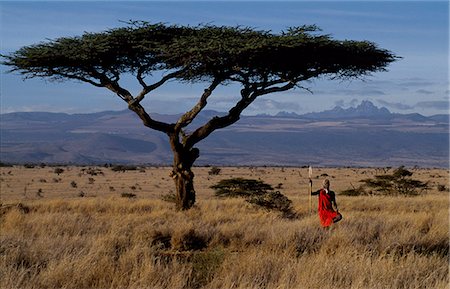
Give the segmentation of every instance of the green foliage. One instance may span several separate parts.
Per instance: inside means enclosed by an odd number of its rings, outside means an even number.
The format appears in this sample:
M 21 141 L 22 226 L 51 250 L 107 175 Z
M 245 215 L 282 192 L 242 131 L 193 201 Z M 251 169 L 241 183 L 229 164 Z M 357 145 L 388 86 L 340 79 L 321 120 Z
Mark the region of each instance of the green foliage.
M 219 181 L 220 182 L 216 185 L 210 187 L 215 190 L 215 195 L 219 197 L 241 197 L 245 198 L 247 202 L 258 207 L 271 211 L 277 211 L 282 213 L 283 217 L 291 218 L 295 216 L 292 206 L 292 201 L 278 191 L 274 192 L 272 186 L 263 182 L 258 180 L 238 178 L 232 178 Z
M 341 192 L 340 191 L 340 195 L 351 196 L 356 196 L 365 195 L 367 194 L 363 188 L 361 187 L 357 188 L 353 188 L 347 189 Z
M 190 26 L 167 25 L 160 23 L 153 24 L 141 21 L 133 21 L 126 26 L 97 33 L 86 33 L 81 36 L 61 38 L 25 47 L 9 55 L 3 55 L 4 64 L 28 77 L 47 77 L 55 79 L 68 78 L 93 81 L 101 87 L 105 79 L 118 80 L 120 73 L 127 73 L 149 75 L 158 70 L 183 70 L 177 76 L 178 80 L 195 81 L 219 76 L 224 80 L 247 82 L 252 78 L 254 83 L 270 82 L 273 78 L 298 79 L 303 80 L 321 75 L 335 75 L 335 77 L 355 77 L 381 70 L 396 58 L 393 54 L 368 41 L 333 40 L 329 35 L 319 34 L 319 29 L 315 26 L 302 26 L 289 28 L 280 34 L 240 26 L 234 27 L 206 25 Z
M 273 192 L 267 192 L 261 195 L 254 195 L 249 197 L 246 201 L 254 205 L 265 209 L 271 211 L 278 211 L 282 213 L 283 217 L 290 218 L 296 217 L 294 211 L 293 213 L 292 201 L 284 195 L 278 191 Z
M 361 180 L 363 185 L 356 189 L 355 188 L 347 190 L 341 193 L 345 195 L 399 195 L 412 196 L 421 194 L 428 188 L 428 184 L 411 178 L 413 173 L 402 166 L 394 170 L 392 174 L 378 175 L 373 178 Z
M 263 182 L 258 180 L 239 178 L 234 178 L 230 179 L 225 179 L 218 182 L 218 184 L 210 187 L 215 190 L 215 195 L 219 197 L 248 197 L 258 195 L 263 195 L 269 191 L 273 191 L 272 186 Z
M 111 170 L 115 172 L 123 172 L 131 170 L 137 170 L 137 167 L 132 165 L 116 165 L 111 167 Z

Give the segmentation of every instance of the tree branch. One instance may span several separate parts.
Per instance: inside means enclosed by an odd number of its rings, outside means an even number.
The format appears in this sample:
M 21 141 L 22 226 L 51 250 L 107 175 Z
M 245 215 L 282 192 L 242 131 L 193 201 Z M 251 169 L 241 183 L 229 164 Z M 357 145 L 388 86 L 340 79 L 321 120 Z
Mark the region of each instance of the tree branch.
M 164 76 L 161 80 L 151 85 L 147 85 L 143 80 L 142 76 L 142 72 L 137 74 L 137 78 L 139 82 L 143 87 L 143 89 L 139 94 L 134 100 L 135 103 L 138 103 L 144 99 L 145 95 L 149 93 L 151 91 L 159 87 L 169 80 L 175 78 L 181 74 L 187 69 L 185 68 L 168 74 Z
M 96 82 L 88 78 L 82 76 L 70 74 L 62 72 L 56 71 L 54 69 L 50 69 L 51 73 L 57 75 L 71 79 L 73 79 L 81 81 L 86 82 L 93 85 L 97 87 L 103 87 L 105 86 L 101 83 Z
M 214 117 L 205 124 L 197 129 L 186 138 L 185 145 L 187 147 L 192 147 L 199 142 L 208 136 L 214 131 L 218 129 L 226 127 L 238 121 L 243 110 L 249 106 L 256 98 L 256 96 L 250 95 L 246 89 L 243 89 L 241 92 L 242 99 L 232 108 L 231 108 L 226 116 L 218 117 Z
M 167 134 L 174 131 L 173 130 L 174 125 L 154 120 L 151 117 L 139 103 L 136 104 L 130 105 L 129 104 L 129 109 L 135 112 L 139 117 L 142 121 L 145 126 L 155 130 L 163 132 Z
M 202 95 L 197 103 L 192 109 L 181 116 L 177 122 L 175 126 L 175 131 L 177 132 L 191 123 L 203 108 L 207 105 L 207 101 L 208 97 L 212 94 L 213 90 L 221 83 L 221 79 L 217 78 L 215 78 L 211 84 L 207 89 L 205 89 Z
M 174 125 L 154 120 L 151 117 L 139 103 L 134 101 L 135 100 L 129 91 L 121 87 L 118 82 L 114 82 L 109 79 L 105 76 L 100 80 L 105 83 L 104 86 L 115 93 L 126 102 L 128 103 L 128 108 L 136 113 L 142 121 L 145 126 L 155 130 L 163 132 L 167 134 L 173 131 Z
M 226 127 L 231 125 L 238 121 L 242 112 L 259 96 L 276 92 L 280 92 L 285 91 L 291 89 L 296 86 L 296 81 L 291 81 L 286 84 L 282 86 L 266 88 L 267 89 L 257 89 L 255 88 L 251 89 L 249 83 L 246 84 L 244 89 L 241 90 L 241 100 L 231 109 L 229 111 L 227 115 L 222 117 L 214 117 L 204 125 L 200 127 L 187 137 L 185 142 L 187 147 L 192 147 L 199 142 L 208 136 L 214 131 L 218 129 Z

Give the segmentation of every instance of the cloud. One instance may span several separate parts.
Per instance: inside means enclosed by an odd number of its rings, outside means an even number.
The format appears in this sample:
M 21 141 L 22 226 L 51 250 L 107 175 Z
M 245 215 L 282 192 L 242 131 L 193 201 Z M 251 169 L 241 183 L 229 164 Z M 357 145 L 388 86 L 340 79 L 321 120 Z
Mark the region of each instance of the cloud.
M 342 99 L 335 101 L 335 106 L 346 107 L 354 107 L 360 103 L 364 99 L 358 99 L 354 98 L 350 100 L 349 101 Z
M 355 89 L 340 89 L 332 92 L 335 94 L 350 96 L 381 96 L 386 95 L 386 93 L 380 90 L 376 89 L 369 89 L 362 87 L 363 88 Z
M 442 110 L 448 110 L 449 108 L 449 102 L 447 101 L 420 101 L 422 102 L 418 102 L 415 106 L 417 108 L 433 109 Z
M 413 105 L 403 104 L 405 103 L 394 102 L 390 102 L 382 100 L 377 100 L 377 102 L 386 107 L 395 109 L 400 110 L 424 109 L 446 110 L 447 112 L 449 109 L 449 103 L 447 100 L 429 101 L 420 101 Z
M 402 86 L 411 87 L 417 87 L 430 86 L 435 85 L 435 83 L 431 81 L 420 78 L 409 78 L 411 79 L 406 79 L 400 82 L 401 87 Z
M 409 105 L 402 103 L 400 103 L 390 102 L 378 99 L 377 102 L 386 107 L 395 109 L 400 110 L 410 110 L 414 108 L 414 106 Z
M 427 95 L 434 94 L 434 92 L 424 89 L 419 89 L 415 91 L 417 92 L 416 93 Z
M 251 106 L 251 108 L 255 110 L 259 110 L 263 112 L 267 111 L 267 112 L 284 110 L 287 111 L 296 111 L 300 109 L 300 107 L 298 103 L 292 102 L 281 102 L 269 99 L 257 99 Z

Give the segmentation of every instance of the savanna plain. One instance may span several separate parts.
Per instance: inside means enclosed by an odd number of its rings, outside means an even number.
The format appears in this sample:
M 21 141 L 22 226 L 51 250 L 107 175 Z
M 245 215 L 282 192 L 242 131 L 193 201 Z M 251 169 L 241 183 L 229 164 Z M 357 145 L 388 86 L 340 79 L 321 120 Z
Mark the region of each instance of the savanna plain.
M 324 177 L 329 178 L 344 219 L 329 229 L 321 229 L 317 213 L 317 199 L 313 197 L 313 213 L 309 214 L 308 173 L 307 168 L 277 167 L 222 167 L 218 175 L 210 175 L 210 167 L 194 167 L 197 204 L 189 211 L 176 211 L 169 197 L 173 193 L 174 185 L 168 167 L 145 167 L 134 170 L 116 171 L 106 167 L 1 166 L 0 257 L 0 288 L 256 288 L 449 288 L 449 171 L 445 169 L 410 168 L 414 178 L 428 183 L 429 187 L 423 194 L 414 197 L 392 196 L 343 196 L 340 192 L 358 185 L 360 180 L 393 171 L 386 168 L 315 168 L 313 172 L 313 187 L 318 190 Z M 217 198 L 210 187 L 221 180 L 236 177 L 263 180 L 291 199 L 296 214 L 295 218 L 285 218 L 276 212 L 265 210 L 254 206 L 240 198 Z

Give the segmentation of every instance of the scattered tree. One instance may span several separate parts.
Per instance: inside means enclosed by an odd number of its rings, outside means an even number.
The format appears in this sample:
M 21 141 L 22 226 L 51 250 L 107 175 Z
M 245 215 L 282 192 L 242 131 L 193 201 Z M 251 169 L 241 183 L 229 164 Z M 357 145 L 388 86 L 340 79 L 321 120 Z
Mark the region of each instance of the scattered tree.
M 244 197 L 244 198 L 256 195 L 263 195 L 269 191 L 273 191 L 272 186 L 263 182 L 259 180 L 239 178 L 234 178 L 230 179 L 225 179 L 220 181 L 215 185 L 210 187 L 215 190 L 215 195 L 219 197 Z
M 404 165 L 394 170 L 392 174 L 376 175 L 375 177 L 361 180 L 363 184 L 357 188 L 353 188 L 344 191 L 340 194 L 351 196 L 364 195 L 399 195 L 412 196 L 422 194 L 428 187 L 428 183 L 417 180 L 412 178 L 413 173 L 405 168 Z
M 275 191 L 271 185 L 267 184 L 262 181 L 258 180 L 238 178 L 232 178 L 219 181 L 218 184 L 210 187 L 215 190 L 215 195 L 219 197 L 243 197 L 249 203 L 258 207 L 271 211 L 276 211 L 281 212 L 283 217 L 291 218 L 297 215 L 293 212 L 292 201 L 285 196 L 280 191 Z
M 65 80 L 75 80 L 108 89 L 127 103 L 129 109 L 136 113 L 146 127 L 165 133 L 168 137 L 174 157 L 172 175 L 176 188 L 176 209 L 188 209 L 195 203 L 194 175 L 191 169 L 199 154 L 196 145 L 216 130 L 229 126 L 238 121 L 242 112 L 259 96 L 287 91 L 296 88 L 302 88 L 301 83 L 319 77 L 329 77 L 335 79 L 359 78 L 384 69 L 398 57 L 368 41 L 334 40 L 328 35 L 321 34 L 316 26 L 292 27 L 278 34 L 244 27 L 186 26 L 155 24 L 139 21 L 131 21 L 127 26 L 96 33 L 87 33 L 77 37 L 64 37 L 24 47 L 8 55 L 2 55 L 4 65 L 11 67 L 10 72 L 18 72 L 26 78 L 40 77 L 58 81 Z M 142 100 L 151 92 L 171 80 L 189 83 L 207 83 L 206 88 L 201 94 L 197 103 L 174 123 L 167 123 L 154 119 L 143 107 Z M 234 82 L 241 86 L 240 99 L 225 115 L 213 117 L 198 128 L 188 131 L 187 127 L 205 107 L 214 90 L 221 85 L 226 85 Z M 120 82 L 124 74 L 133 74 L 142 89 L 135 95 Z M 148 76 L 162 76 L 151 84 L 148 80 Z

